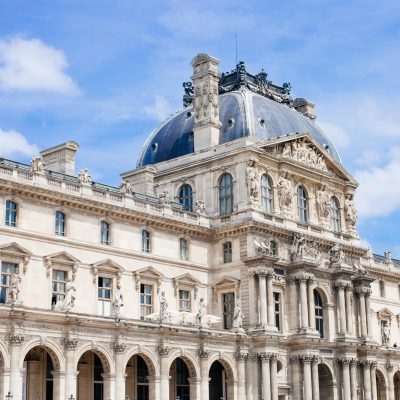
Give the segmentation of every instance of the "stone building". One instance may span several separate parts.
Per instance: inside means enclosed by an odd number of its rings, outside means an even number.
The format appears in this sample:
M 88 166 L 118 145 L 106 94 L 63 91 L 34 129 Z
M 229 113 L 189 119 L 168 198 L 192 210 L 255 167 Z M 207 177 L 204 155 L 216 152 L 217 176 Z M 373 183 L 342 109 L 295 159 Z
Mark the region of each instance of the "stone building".
M 252 76 L 241 63 L 230 73 L 220 74 L 217 59 L 201 53 L 193 59 L 193 81 L 185 83 L 184 109 L 169 117 L 148 137 L 135 169 L 123 173 L 120 188 L 92 181 L 88 169 L 75 174 L 75 156 L 79 146 L 72 141 L 45 150 L 28 165 L 0 158 L 0 248 L 1 276 L 0 397 L 27 400 L 148 400 L 279 400 L 400 400 L 400 394 L 400 275 L 400 262 L 393 260 L 390 253 L 376 257 L 361 245 L 355 225 L 357 216 L 353 201 L 357 183 L 344 168 L 334 146 L 314 122 L 313 104 L 305 99 L 291 99 L 289 83 L 280 86 L 269 81 L 265 71 Z

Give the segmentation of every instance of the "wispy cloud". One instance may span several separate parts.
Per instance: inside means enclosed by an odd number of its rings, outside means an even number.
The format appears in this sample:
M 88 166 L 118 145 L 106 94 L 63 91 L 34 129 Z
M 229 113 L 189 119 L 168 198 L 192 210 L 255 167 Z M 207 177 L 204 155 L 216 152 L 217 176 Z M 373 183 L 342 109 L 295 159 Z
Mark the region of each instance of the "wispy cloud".
M 68 63 L 65 55 L 62 51 L 50 46 L 35 38 L 27 39 L 20 37 L 14 37 L 6 40 L 0 40 L 0 89 L 7 91 L 41 91 L 58 93 L 66 95 L 75 95 L 79 93 L 79 89 L 73 79 L 65 73 Z
M 30 144 L 26 138 L 20 133 L 13 131 L 5 131 L 0 129 L 0 156 L 7 158 L 17 156 L 32 156 L 38 154 L 39 150 L 35 144 Z

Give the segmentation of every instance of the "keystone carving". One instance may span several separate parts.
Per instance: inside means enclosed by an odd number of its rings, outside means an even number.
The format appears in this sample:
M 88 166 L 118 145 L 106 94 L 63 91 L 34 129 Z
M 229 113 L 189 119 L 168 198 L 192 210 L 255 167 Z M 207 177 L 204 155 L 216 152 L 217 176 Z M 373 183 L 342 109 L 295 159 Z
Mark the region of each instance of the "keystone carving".
M 63 341 L 64 347 L 67 349 L 76 349 L 78 344 L 78 340 L 75 338 L 64 338 Z
M 9 338 L 10 345 L 11 344 L 15 344 L 19 345 L 23 343 L 25 340 L 25 336 L 22 334 L 14 333 L 10 333 Z

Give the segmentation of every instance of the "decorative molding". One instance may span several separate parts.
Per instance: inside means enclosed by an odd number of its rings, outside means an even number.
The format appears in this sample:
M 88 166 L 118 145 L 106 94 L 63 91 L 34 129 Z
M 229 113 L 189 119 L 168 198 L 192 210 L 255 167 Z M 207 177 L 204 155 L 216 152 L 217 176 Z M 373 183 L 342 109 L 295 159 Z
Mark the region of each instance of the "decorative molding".
M 157 349 L 159 355 L 162 356 L 168 356 L 170 353 L 172 349 L 170 348 L 172 347 L 164 346 L 158 346 Z
M 11 344 L 20 345 L 25 341 L 26 337 L 25 335 L 18 333 L 10 333 L 9 336 L 9 343 Z
M 66 336 L 63 340 L 63 344 L 66 349 L 76 349 L 78 344 L 78 339 L 74 338 L 68 338 Z
M 114 351 L 117 353 L 124 353 L 126 351 L 127 345 L 124 343 L 114 343 L 113 346 Z

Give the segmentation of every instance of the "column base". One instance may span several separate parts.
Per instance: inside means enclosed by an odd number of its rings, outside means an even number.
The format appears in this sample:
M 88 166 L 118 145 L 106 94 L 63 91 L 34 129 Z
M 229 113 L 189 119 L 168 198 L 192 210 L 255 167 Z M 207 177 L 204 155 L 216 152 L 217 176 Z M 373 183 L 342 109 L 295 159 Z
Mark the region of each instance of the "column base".
M 301 328 L 297 330 L 296 336 L 300 336 L 308 338 L 312 338 L 315 339 L 315 338 L 319 339 L 320 337 L 320 335 L 318 331 L 314 329 L 306 328 Z
M 347 342 L 353 342 L 357 341 L 357 337 L 356 339 L 354 336 L 347 333 L 345 334 L 337 334 L 336 338 L 336 342 L 342 342 L 340 343 Z
M 275 334 L 273 335 L 281 334 L 280 330 L 279 332 L 277 328 L 278 327 L 273 326 L 263 325 L 259 325 L 254 328 L 250 331 L 252 332 L 260 334 L 264 333 L 267 334 Z

